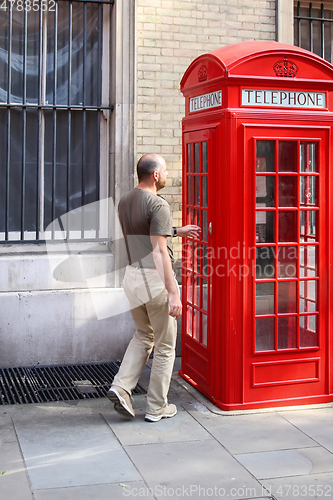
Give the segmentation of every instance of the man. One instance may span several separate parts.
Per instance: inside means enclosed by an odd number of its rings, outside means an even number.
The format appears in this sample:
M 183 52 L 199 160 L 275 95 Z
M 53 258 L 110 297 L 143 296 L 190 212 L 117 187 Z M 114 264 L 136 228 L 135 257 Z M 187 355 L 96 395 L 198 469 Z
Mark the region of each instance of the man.
M 121 198 L 118 208 L 119 216 L 124 236 L 129 264 L 126 268 L 123 286 L 130 305 L 136 331 L 127 349 L 119 370 L 108 393 L 108 397 L 114 404 L 116 411 L 126 416 L 135 417 L 130 397 L 154 347 L 154 355 L 147 395 L 147 411 L 145 417 L 145 421 L 154 422 L 175 416 L 178 410 L 174 404 L 169 404 L 167 399 L 174 362 L 177 327 L 176 321 L 182 313 L 182 306 L 178 286 L 173 273 L 172 236 L 196 237 L 201 228 L 191 224 L 180 228 L 172 228 L 172 216 L 169 204 L 156 193 L 165 186 L 168 173 L 164 158 L 156 154 L 146 154 L 137 163 L 138 186 Z

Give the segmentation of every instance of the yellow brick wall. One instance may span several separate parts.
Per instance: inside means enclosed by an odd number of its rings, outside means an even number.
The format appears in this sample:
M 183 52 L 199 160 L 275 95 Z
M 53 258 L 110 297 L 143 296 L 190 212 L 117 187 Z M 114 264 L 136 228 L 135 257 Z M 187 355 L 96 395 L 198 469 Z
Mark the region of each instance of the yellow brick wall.
M 162 193 L 173 209 L 174 225 L 181 225 L 181 121 L 184 115 L 184 99 L 179 89 L 182 76 L 189 65 L 197 56 L 223 46 L 248 40 L 275 40 L 275 0 L 202 0 L 137 0 L 137 156 L 150 152 L 160 153 L 166 159 L 169 173 L 167 184 Z M 181 259 L 181 244 L 174 239 L 175 260 Z

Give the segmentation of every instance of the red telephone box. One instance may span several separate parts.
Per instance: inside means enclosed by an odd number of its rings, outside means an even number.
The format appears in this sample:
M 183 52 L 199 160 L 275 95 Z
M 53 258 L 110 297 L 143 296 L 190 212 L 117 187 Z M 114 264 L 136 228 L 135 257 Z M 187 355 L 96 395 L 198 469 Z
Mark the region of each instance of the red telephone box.
M 181 82 L 181 89 L 186 99 L 186 115 L 183 121 L 183 224 L 196 223 L 203 228 L 199 240 L 187 240 L 183 250 L 183 303 L 182 366 L 180 374 L 213 400 L 218 407 L 227 410 L 333 402 L 332 291 L 333 272 L 332 183 L 333 66 L 318 56 L 300 48 L 275 42 L 258 42 L 231 45 L 198 57 L 188 68 Z

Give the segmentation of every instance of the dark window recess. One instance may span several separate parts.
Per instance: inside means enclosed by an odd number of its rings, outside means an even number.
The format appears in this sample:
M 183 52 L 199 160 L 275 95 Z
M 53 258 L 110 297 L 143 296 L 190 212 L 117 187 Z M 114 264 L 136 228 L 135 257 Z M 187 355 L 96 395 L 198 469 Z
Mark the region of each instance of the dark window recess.
M 294 44 L 300 47 L 315 53 L 328 61 L 332 63 L 333 29 L 333 10 L 330 4 L 306 2 L 299 2 L 295 2 L 294 13 Z
M 105 397 L 120 366 L 120 361 L 101 364 L 68 365 L 60 366 L 49 366 L 6 368 L 0 369 L 0 405 L 5 405 L 31 403 L 40 403 L 60 401 L 67 401 L 84 399 Z M 145 394 L 145 392 L 138 384 L 132 394 Z
M 104 105 L 102 97 L 102 68 L 104 13 L 114 2 L 110 0 L 79 1 L 57 0 L 48 11 L 29 9 L 0 9 L 0 243 L 34 242 L 57 239 L 53 231 L 51 235 L 43 233 L 52 221 L 82 206 L 88 206 L 82 217 L 95 220 L 82 221 L 75 238 L 67 235 L 67 239 L 85 239 L 88 231 L 91 239 L 99 239 L 99 220 L 89 213 L 89 205 L 100 199 L 100 149 L 101 133 L 100 126 L 103 110 L 112 110 L 112 106 Z

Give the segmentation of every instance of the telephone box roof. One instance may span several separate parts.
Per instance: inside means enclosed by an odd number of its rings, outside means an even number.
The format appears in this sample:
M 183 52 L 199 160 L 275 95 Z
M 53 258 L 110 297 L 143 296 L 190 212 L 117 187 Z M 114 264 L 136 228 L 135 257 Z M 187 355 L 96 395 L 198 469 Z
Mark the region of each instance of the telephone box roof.
M 288 75 L 288 79 L 295 78 L 299 79 L 326 80 L 332 80 L 333 74 L 333 66 L 328 62 L 319 56 L 307 50 L 295 46 L 272 41 L 249 41 L 222 47 L 198 57 L 192 62 L 186 71 L 181 81 L 181 90 L 187 87 L 198 84 L 198 79 L 190 77 L 193 72 L 197 73 L 198 68 L 206 64 L 211 67 L 208 70 L 208 81 L 215 78 L 242 77 L 252 77 L 275 78 L 273 67 L 277 62 L 286 61 L 290 61 L 296 65 L 297 69 L 301 67 L 301 71 L 297 71 L 295 75 Z

